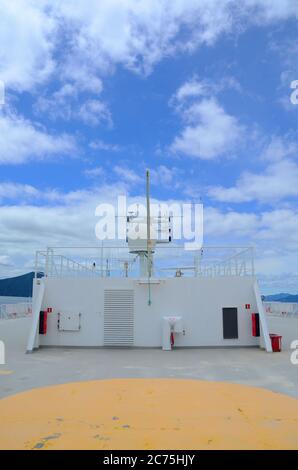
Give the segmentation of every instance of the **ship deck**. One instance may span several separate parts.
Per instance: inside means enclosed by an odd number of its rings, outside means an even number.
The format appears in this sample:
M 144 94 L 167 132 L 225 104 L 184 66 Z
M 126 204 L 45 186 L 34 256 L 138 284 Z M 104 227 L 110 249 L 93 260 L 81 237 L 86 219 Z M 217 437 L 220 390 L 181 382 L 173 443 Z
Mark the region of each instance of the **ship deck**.
M 6 339 L 6 365 L 0 368 L 0 448 L 7 449 L 195 449 L 298 449 L 298 368 L 290 362 L 291 351 L 287 350 L 277 353 L 267 353 L 257 348 L 193 349 L 176 349 L 166 352 L 159 349 L 134 349 L 42 348 L 32 354 L 24 354 L 25 342 Z
M 0 398 L 34 388 L 77 381 L 119 378 L 174 378 L 231 382 L 265 388 L 272 391 L 287 394 L 298 399 L 298 366 L 293 365 L 290 360 L 291 351 L 283 351 L 279 353 L 267 353 L 257 348 L 216 348 L 178 349 L 166 352 L 159 349 L 108 349 L 100 348 L 96 349 L 88 348 L 42 348 L 32 354 L 25 354 L 22 348 L 8 344 L 6 355 L 7 366 L 0 366 Z

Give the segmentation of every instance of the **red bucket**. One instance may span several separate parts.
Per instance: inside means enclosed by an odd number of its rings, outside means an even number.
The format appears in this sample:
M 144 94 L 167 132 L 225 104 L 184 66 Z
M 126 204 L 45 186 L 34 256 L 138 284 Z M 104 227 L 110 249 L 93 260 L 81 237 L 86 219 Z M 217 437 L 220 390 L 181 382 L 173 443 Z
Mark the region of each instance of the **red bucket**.
M 275 334 L 270 334 L 271 341 L 272 347 L 272 351 L 275 352 L 281 352 L 281 344 L 282 336 Z

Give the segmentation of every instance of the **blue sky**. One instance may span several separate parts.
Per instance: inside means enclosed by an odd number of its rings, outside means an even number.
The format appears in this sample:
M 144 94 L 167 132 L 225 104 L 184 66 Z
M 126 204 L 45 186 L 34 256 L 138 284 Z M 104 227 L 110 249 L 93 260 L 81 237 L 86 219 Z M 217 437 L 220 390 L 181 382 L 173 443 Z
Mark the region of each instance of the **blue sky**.
M 297 291 L 298 272 L 297 268 L 298 228 L 297 206 L 298 182 L 297 106 L 291 103 L 291 82 L 298 79 L 298 57 L 297 34 L 298 4 L 297 0 L 245 0 L 240 4 L 234 0 L 224 0 L 219 3 L 212 0 L 166 0 L 147 2 L 132 0 L 74 1 L 0 0 L 0 79 L 5 85 L 5 104 L 0 106 L 0 276 L 11 275 L 31 269 L 35 250 L 50 245 L 95 244 L 95 208 L 98 203 L 111 201 L 120 194 L 127 194 L 133 201 L 144 196 L 144 170 L 150 167 L 152 176 L 152 196 L 159 201 L 204 201 L 205 244 L 251 244 L 256 247 L 257 265 L 264 292 Z

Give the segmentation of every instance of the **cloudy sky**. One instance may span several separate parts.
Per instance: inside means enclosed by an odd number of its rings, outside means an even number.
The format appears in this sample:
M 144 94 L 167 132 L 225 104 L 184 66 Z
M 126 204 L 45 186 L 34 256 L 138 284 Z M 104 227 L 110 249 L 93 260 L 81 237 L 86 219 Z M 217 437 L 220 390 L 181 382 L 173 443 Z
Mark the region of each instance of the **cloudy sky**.
M 205 244 L 251 244 L 256 247 L 257 265 L 264 292 L 298 292 L 298 153 L 297 132 L 298 106 L 291 102 L 291 82 L 298 79 L 298 44 L 297 40 L 298 0 L 146 0 L 0 0 L 0 79 L 5 85 L 5 103 L 0 106 L 0 277 L 31 270 L 34 251 L 48 245 L 95 244 L 95 206 L 125 193 L 133 201 L 144 195 L 144 172 L 147 166 L 152 170 L 152 196 L 159 201 L 202 201 L 204 205 Z

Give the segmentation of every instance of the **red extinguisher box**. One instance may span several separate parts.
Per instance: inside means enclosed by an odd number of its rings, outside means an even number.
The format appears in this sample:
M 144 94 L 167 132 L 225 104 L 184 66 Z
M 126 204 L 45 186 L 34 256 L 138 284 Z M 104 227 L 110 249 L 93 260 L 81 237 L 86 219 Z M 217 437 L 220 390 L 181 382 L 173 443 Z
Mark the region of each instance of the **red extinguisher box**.
M 48 312 L 46 311 L 40 311 L 39 328 L 39 334 L 41 334 L 45 335 L 47 331 L 47 318 Z
M 281 352 L 281 344 L 282 336 L 275 334 L 270 334 L 270 337 L 272 345 L 272 351 L 275 352 Z
M 260 335 L 260 331 L 259 314 L 257 313 L 252 313 L 252 336 L 257 337 L 261 336 Z

